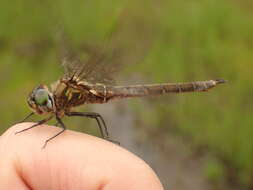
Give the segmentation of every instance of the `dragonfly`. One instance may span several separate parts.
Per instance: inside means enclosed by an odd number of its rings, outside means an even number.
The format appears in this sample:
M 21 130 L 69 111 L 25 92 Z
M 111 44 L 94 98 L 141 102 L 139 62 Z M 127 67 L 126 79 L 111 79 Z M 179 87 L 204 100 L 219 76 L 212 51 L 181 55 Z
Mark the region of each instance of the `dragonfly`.
M 111 84 L 108 82 L 104 82 L 107 78 L 98 78 L 98 73 L 102 71 L 97 66 L 102 60 L 98 57 L 92 56 L 84 63 L 63 60 L 62 66 L 65 68 L 65 72 L 63 76 L 49 87 L 47 85 L 41 84 L 34 88 L 29 95 L 27 99 L 27 102 L 32 111 L 28 116 L 24 118 L 21 122 L 25 121 L 33 115 L 36 114 L 47 116 L 42 120 L 39 121 L 27 128 L 16 132 L 18 134 L 43 124 L 54 118 L 56 119 L 57 123 L 55 124 L 61 127 L 60 131 L 45 141 L 43 148 L 53 139 L 63 133 L 66 129 L 66 127 L 62 120 L 63 117 L 86 117 L 96 120 L 102 138 L 112 142 L 119 143 L 110 138 L 106 122 L 100 114 L 95 112 L 79 112 L 73 111 L 73 108 L 87 104 L 102 104 L 117 100 L 128 98 L 132 98 L 152 96 L 158 96 L 171 93 L 202 92 L 206 92 L 220 84 L 225 83 L 227 80 L 220 79 L 200 81 L 177 83 L 146 84 L 142 85 L 131 85 L 119 86 Z

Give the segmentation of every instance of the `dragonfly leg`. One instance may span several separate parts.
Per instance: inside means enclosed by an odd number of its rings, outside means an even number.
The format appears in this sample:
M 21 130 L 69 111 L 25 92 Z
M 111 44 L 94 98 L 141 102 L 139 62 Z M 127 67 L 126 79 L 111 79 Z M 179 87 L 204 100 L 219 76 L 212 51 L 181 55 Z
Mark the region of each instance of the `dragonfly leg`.
M 110 139 L 107 127 L 105 122 L 103 118 L 100 114 L 93 112 L 69 112 L 65 114 L 68 116 L 75 116 L 86 117 L 96 119 L 102 138 L 117 144 L 121 144 L 118 142 Z M 103 129 L 104 128 L 105 133 L 104 135 Z M 100 120 L 102 121 L 102 126 L 100 121 Z
M 107 128 L 103 119 L 100 115 L 96 113 L 90 112 L 69 112 L 65 114 L 68 116 L 75 116 L 86 117 L 96 119 L 97 123 L 99 127 L 99 128 L 102 138 L 108 138 L 109 135 L 108 132 Z M 99 118 L 102 118 L 101 120 L 102 120 L 104 127 L 105 128 L 106 136 L 104 134 L 101 123 L 99 120 Z
M 58 125 L 59 124 L 62 128 L 62 130 L 61 131 L 57 133 L 53 136 L 46 140 L 42 148 L 43 150 L 47 145 L 47 143 L 53 139 L 61 134 L 66 130 L 66 126 L 65 125 L 60 118 L 56 116 L 57 123 L 55 124 Z
M 35 127 L 41 125 L 45 123 L 53 118 L 53 116 L 51 116 L 47 118 L 40 121 L 36 123 L 30 127 L 24 129 L 16 132 L 14 133 L 16 134 L 26 131 Z
M 14 124 L 16 124 L 21 123 L 25 121 L 33 115 L 34 115 L 34 112 L 32 112 L 28 115 L 22 120 Z

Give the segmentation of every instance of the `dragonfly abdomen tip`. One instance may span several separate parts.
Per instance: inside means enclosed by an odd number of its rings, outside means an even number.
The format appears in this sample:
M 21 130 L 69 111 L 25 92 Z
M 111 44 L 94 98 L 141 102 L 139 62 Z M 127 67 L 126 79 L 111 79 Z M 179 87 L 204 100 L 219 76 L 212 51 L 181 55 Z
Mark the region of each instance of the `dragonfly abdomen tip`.
M 221 79 L 217 79 L 215 80 L 216 84 L 220 84 L 228 82 L 227 80 Z

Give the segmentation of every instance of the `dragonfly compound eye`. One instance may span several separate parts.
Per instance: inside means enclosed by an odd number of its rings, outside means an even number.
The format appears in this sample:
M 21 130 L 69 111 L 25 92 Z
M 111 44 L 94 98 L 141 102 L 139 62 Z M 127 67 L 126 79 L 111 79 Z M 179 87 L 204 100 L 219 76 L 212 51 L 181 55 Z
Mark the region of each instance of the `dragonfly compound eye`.
M 45 85 L 41 85 L 33 89 L 33 90 L 29 95 L 27 101 L 27 102 L 29 106 L 32 110 L 33 111 L 38 114 L 46 114 L 55 111 L 55 108 L 53 96 Z
M 49 96 L 48 92 L 44 89 L 38 89 L 35 93 L 34 99 L 36 104 L 41 105 L 47 105 L 49 100 Z

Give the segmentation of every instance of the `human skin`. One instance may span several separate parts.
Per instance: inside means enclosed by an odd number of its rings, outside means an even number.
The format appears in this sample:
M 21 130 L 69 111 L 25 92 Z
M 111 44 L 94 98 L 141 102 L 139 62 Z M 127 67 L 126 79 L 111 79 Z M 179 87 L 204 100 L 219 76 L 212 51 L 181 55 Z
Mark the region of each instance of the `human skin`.
M 7 190 L 80 190 L 158 190 L 162 190 L 163 188 L 157 176 L 147 164 L 139 158 L 121 147 L 112 143 L 99 138 L 82 133 L 67 130 L 47 144 L 46 148 L 42 149 L 44 143 L 46 139 L 61 130 L 56 127 L 46 125 L 42 125 L 16 135 L 14 133 L 30 126 L 34 123 L 22 123 L 14 126 L 7 130 L 0 138 L 0 190 Z

